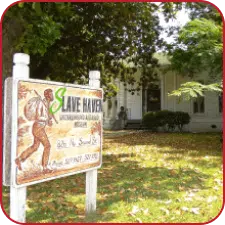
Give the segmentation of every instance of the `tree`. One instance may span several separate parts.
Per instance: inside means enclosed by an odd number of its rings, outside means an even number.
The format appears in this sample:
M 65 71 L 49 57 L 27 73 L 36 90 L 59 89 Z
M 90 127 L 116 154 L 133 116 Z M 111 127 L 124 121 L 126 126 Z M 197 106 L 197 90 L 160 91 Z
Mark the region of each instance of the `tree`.
M 187 82 L 183 84 L 181 84 L 181 86 L 179 89 L 175 90 L 168 94 L 170 96 L 174 96 L 178 97 L 179 102 L 182 100 L 188 101 L 192 98 L 196 98 L 200 96 L 204 96 L 204 93 L 209 91 L 221 93 L 222 91 L 222 83 L 214 83 L 206 85 L 204 84 L 198 83 L 200 82 L 190 81 L 192 82 Z
M 160 6 L 153 3 L 74 3 L 21 3 L 10 8 L 6 14 L 3 23 L 3 47 L 7 40 L 11 40 L 10 44 L 6 45 L 3 51 L 12 53 L 16 51 L 22 51 L 31 55 L 31 77 L 41 79 L 48 79 L 56 81 L 85 83 L 88 77 L 88 71 L 96 69 L 101 71 L 101 83 L 104 88 L 106 97 L 110 97 L 116 95 L 116 88 L 112 81 L 117 78 L 121 81 L 127 84 L 135 84 L 135 79 L 134 74 L 139 68 L 142 72 L 142 76 L 138 84 L 137 91 L 142 86 L 146 86 L 156 78 L 155 67 L 157 67 L 157 60 L 153 58 L 153 53 L 164 43 L 159 37 L 161 29 L 159 25 L 159 19 L 156 13 Z M 19 32 L 13 36 L 13 27 L 19 27 Z M 164 5 L 164 11 L 171 12 L 169 5 Z M 4 67 L 7 71 L 7 62 Z
M 205 17 L 210 11 L 210 15 L 216 15 L 210 6 L 204 7 L 199 3 L 170 3 L 172 2 L 158 4 L 154 3 L 44 3 L 37 2 L 33 3 L 20 3 L 10 8 L 5 15 L 3 22 L 3 74 L 11 74 L 12 61 L 11 59 L 14 52 L 22 51 L 31 55 L 31 77 L 41 79 L 46 79 L 67 82 L 75 82 L 82 84 L 87 82 L 88 74 L 89 70 L 97 69 L 101 71 L 102 76 L 101 81 L 105 91 L 105 97 L 110 97 L 116 95 L 117 90 L 113 81 L 117 78 L 126 85 L 136 83 L 134 75 L 137 69 L 141 70 L 141 79 L 137 83 L 137 87 L 129 91 L 133 92 L 141 88 L 146 88 L 154 82 L 157 78 L 157 74 L 155 69 L 158 65 L 157 61 L 152 55 L 165 44 L 159 36 L 162 29 L 159 25 L 159 19 L 158 14 L 159 10 L 163 13 L 167 21 L 176 16 L 176 12 L 183 7 L 189 8 L 196 14 L 201 12 Z M 219 17 L 211 16 L 218 22 Z
M 189 12 L 189 15 L 191 20 L 203 18 L 215 21 L 216 23 L 220 24 L 222 23 L 222 19 L 221 15 L 215 7 L 207 2 L 185 2 L 187 3 L 183 3 L 183 7 Z
M 220 79 L 222 75 L 222 52 L 223 48 L 222 41 L 222 25 L 217 25 L 214 21 L 205 19 L 196 19 L 187 23 L 187 25 L 183 27 L 179 33 L 178 39 L 174 49 L 172 53 L 171 64 L 172 62 L 172 68 L 177 70 L 181 73 L 187 75 L 191 77 L 195 76 L 199 72 L 208 70 L 208 74 L 212 76 L 218 80 L 218 78 Z
M 196 6 L 197 6 L 198 17 L 200 16 L 208 18 L 200 18 L 194 19 L 189 22 L 179 31 L 178 36 L 174 44 L 170 46 L 171 64 L 171 68 L 183 75 L 193 78 L 198 74 L 204 72 L 207 77 L 209 77 L 208 84 L 202 84 L 198 82 L 189 82 L 183 85 L 177 90 L 174 91 L 169 95 L 182 97 L 184 99 L 188 100 L 193 97 L 203 96 L 205 91 L 213 91 L 222 92 L 222 74 L 223 60 L 222 56 L 223 51 L 222 34 L 223 30 L 221 16 L 219 18 L 218 12 L 210 6 L 205 6 L 197 4 L 191 13 L 192 19 L 196 14 Z M 193 9 L 193 3 L 190 8 Z
M 126 85 L 135 83 L 135 73 L 137 69 L 141 70 L 141 79 L 137 83 L 137 87 L 129 90 L 133 92 L 136 90 L 139 91 L 141 87 L 146 88 L 154 81 L 158 79 L 155 68 L 158 66 L 157 59 L 153 58 L 153 54 L 165 43 L 159 36 L 162 29 L 159 25 L 159 19 L 158 15 L 159 11 L 164 14 L 167 20 L 175 17 L 175 12 L 181 8 L 180 3 L 90 3 L 44 3 L 37 2 L 33 3 L 20 3 L 10 8 L 5 15 L 3 22 L 3 74 L 11 74 L 12 61 L 11 59 L 14 52 L 22 51 L 31 55 L 31 77 L 41 79 L 47 79 L 66 82 L 76 82 L 81 84 L 87 82 L 88 70 L 97 69 L 101 71 L 101 82 L 105 92 L 105 97 L 110 97 L 115 95 L 117 90 L 113 81 L 117 78 Z
M 13 53 L 20 51 L 24 52 L 29 54 L 36 55 L 40 58 L 45 54 L 47 50 L 51 45 L 55 43 L 56 39 L 59 39 L 61 33 L 60 31 L 61 25 L 52 20 L 52 17 L 41 11 L 40 3 L 20 3 L 12 7 L 7 11 L 5 15 L 2 23 L 3 43 L 2 50 L 3 48 L 3 76 L 10 76 L 12 65 L 12 59 Z

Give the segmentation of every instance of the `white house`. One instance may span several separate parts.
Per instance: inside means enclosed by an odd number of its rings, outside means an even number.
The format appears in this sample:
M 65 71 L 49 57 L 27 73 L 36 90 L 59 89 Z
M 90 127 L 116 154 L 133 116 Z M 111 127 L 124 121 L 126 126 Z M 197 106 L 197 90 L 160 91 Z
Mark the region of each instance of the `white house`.
M 104 115 L 104 129 L 114 129 L 116 122 L 118 119 L 118 114 L 122 105 L 126 109 L 128 118 L 128 123 L 133 123 L 131 121 L 140 122 L 144 113 L 149 111 L 166 110 L 188 112 L 191 117 L 191 123 L 184 128 L 184 130 L 192 132 L 205 132 L 222 131 L 222 98 L 217 93 L 211 92 L 205 93 L 205 97 L 200 97 L 197 99 L 189 101 L 183 101 L 179 103 L 177 97 L 169 97 L 167 93 L 179 88 L 181 84 L 191 80 L 190 78 L 184 77 L 172 72 L 163 73 L 161 69 L 158 73 L 159 81 L 156 88 L 138 92 L 133 95 L 125 89 L 123 82 L 115 81 L 115 83 L 119 90 L 117 96 L 105 102 L 103 107 Z M 162 67 L 169 63 L 169 61 L 161 57 L 159 62 Z M 204 82 L 206 76 L 200 75 L 195 79 L 198 81 L 200 80 Z M 136 72 L 136 78 L 140 77 L 140 72 Z

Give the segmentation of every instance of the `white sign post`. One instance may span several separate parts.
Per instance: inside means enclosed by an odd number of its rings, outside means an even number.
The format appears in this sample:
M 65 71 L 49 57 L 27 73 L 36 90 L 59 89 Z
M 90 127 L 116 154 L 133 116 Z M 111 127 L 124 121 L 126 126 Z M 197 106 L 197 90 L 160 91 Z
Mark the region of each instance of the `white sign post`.
M 86 172 L 86 215 L 96 211 L 96 202 L 97 184 L 97 169 L 93 170 Z M 94 88 L 99 88 L 100 86 L 100 72 L 98 71 L 90 71 L 89 74 L 89 86 L 96 87 Z
M 16 221 L 25 223 L 26 198 L 26 196 L 27 188 L 25 187 L 16 188 L 11 185 L 10 188 L 10 218 Z M 18 53 L 14 55 L 13 60 L 14 65 L 13 68 L 13 80 L 17 78 L 29 79 L 29 66 L 30 59 L 29 55 L 21 53 Z M 12 114 L 12 138 L 11 149 L 14 149 L 16 145 L 16 137 L 14 137 L 15 133 L 14 131 L 15 127 L 14 124 L 16 120 L 17 122 L 17 108 L 15 102 L 12 102 Z M 11 164 L 13 167 L 14 163 L 13 160 L 14 160 L 13 156 L 11 154 Z M 17 90 L 12 90 L 13 94 L 14 95 Z M 11 172 L 13 173 L 16 170 L 12 169 Z M 12 173 L 11 175 L 12 178 Z
M 97 175 L 97 169 L 101 167 L 102 159 L 101 153 L 102 147 L 102 104 L 103 92 L 100 86 L 100 71 L 89 71 L 89 86 L 84 86 L 29 79 L 29 64 L 30 60 L 29 55 L 21 53 L 16 53 L 13 59 L 13 75 L 12 80 L 5 85 L 7 97 L 5 103 L 5 109 L 11 108 L 11 115 L 5 115 L 7 121 L 11 119 L 11 124 L 7 122 L 5 125 L 7 131 L 11 130 L 11 137 L 5 138 L 4 155 L 4 185 L 10 185 L 10 218 L 15 221 L 24 223 L 26 220 L 26 198 L 27 186 L 49 180 L 82 172 L 86 172 L 86 216 L 96 211 Z M 33 100 L 39 101 L 39 105 L 34 107 L 31 103 Z M 34 108 L 34 120 L 30 120 Z M 42 148 L 44 150 L 39 150 L 40 143 Z M 12 143 L 6 145 L 7 140 Z M 46 117 L 47 123 L 43 122 Z M 41 98 L 44 92 L 44 99 Z M 39 112 L 35 107 L 39 107 Z M 12 87 L 10 90 L 10 82 Z M 12 102 L 8 101 L 12 98 Z M 48 129 L 45 130 L 46 125 Z

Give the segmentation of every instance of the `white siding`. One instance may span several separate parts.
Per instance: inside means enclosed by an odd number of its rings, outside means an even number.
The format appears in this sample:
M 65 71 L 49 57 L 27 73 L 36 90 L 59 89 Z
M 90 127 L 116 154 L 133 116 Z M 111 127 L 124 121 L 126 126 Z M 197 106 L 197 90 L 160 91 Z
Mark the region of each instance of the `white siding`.
M 183 101 L 179 102 L 175 97 L 169 97 L 168 93 L 174 90 L 179 88 L 181 84 L 191 80 L 186 77 L 179 76 L 171 72 L 166 73 L 168 74 L 161 74 L 160 78 L 161 80 L 161 101 L 161 109 L 169 110 L 174 111 L 179 111 L 188 112 L 191 117 L 191 121 L 189 125 L 184 127 L 184 130 L 188 131 L 197 132 L 201 132 L 222 131 L 222 115 L 219 111 L 219 106 L 218 95 L 215 93 L 205 93 L 205 113 L 199 114 L 193 114 L 193 101 Z M 123 106 L 128 110 L 128 119 L 142 119 L 142 90 L 138 94 L 136 91 L 134 95 L 128 92 L 122 82 L 116 82 L 119 91 L 116 97 L 112 99 L 112 107 L 109 111 L 107 101 L 103 104 L 104 112 L 104 128 L 112 128 L 116 121 L 118 112 L 120 111 L 120 107 Z M 136 78 L 140 78 L 140 73 L 136 73 Z M 216 125 L 217 128 L 213 129 L 211 125 Z M 199 78 L 200 79 L 206 76 L 200 75 Z
M 191 114 L 191 103 L 188 101 L 180 101 L 179 103 L 177 98 L 176 101 L 176 111 L 180 111 L 187 112 L 190 114 Z M 184 83 L 188 81 L 189 80 L 185 77 L 179 76 L 176 75 L 177 83 L 176 89 L 178 89 L 182 83 Z
M 192 131 L 199 132 L 203 131 L 204 132 L 222 131 L 222 115 L 223 114 L 219 113 L 219 104 L 218 95 L 215 93 L 211 92 L 205 94 L 205 112 L 201 114 L 194 114 L 193 111 L 193 103 L 192 101 L 191 108 L 192 110 L 191 115 L 192 119 L 191 121 L 190 128 Z M 211 126 L 216 124 L 216 128 L 212 128 Z
M 164 93 L 164 100 L 163 109 L 165 109 L 173 111 L 179 111 L 188 112 L 191 117 L 191 121 L 189 125 L 185 127 L 185 130 L 188 130 L 194 132 L 206 132 L 221 131 L 222 129 L 222 115 L 219 111 L 219 105 L 218 94 L 211 92 L 205 94 L 205 111 L 204 113 L 194 114 L 193 111 L 193 101 L 183 101 L 179 102 L 173 97 L 168 97 L 168 92 L 170 92 L 175 89 L 179 88 L 181 84 L 191 80 L 185 77 L 179 76 L 178 76 L 172 73 L 167 73 L 169 74 L 164 75 L 164 79 L 162 76 L 164 83 L 164 92 L 165 93 L 161 92 L 163 96 Z M 211 125 L 216 125 L 216 128 L 212 128 Z
M 169 93 L 174 90 L 175 86 L 174 88 L 174 74 L 170 72 L 165 75 L 164 76 L 164 86 L 165 90 L 163 91 L 165 91 L 164 102 L 164 109 L 174 111 L 175 101 L 176 101 L 174 97 L 169 97 L 168 94 Z
M 136 90 L 132 96 L 132 93 L 128 91 L 126 91 L 125 101 L 127 102 L 128 117 L 128 119 L 133 120 L 138 120 L 142 119 L 142 91 L 137 92 Z M 137 72 L 135 75 L 136 79 L 139 80 L 140 78 L 140 72 Z M 136 88 L 137 86 L 135 83 L 133 86 L 129 85 L 128 88 L 129 89 Z
M 119 90 L 118 91 L 117 98 L 116 96 L 117 100 L 117 113 L 119 113 L 120 109 L 121 105 L 122 106 L 126 108 L 126 103 L 125 99 L 126 95 L 125 87 L 123 82 L 118 82 L 117 86 Z

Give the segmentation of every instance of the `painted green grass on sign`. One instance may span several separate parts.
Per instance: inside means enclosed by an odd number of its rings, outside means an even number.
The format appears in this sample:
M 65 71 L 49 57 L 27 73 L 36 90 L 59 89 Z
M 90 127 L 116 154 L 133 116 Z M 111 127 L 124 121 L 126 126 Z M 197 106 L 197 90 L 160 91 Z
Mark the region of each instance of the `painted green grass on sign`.
M 111 135 L 107 132 L 103 148 L 103 166 L 98 172 L 97 213 L 85 218 L 85 174 L 80 174 L 43 183 L 28 187 L 27 206 L 27 222 L 65 222 L 69 223 L 78 222 L 157 222 L 206 222 L 216 217 L 222 206 L 222 147 L 219 134 L 181 134 L 138 132 L 120 135 Z M 3 205 L 6 211 L 9 212 L 9 189 L 4 187 L 3 190 Z

